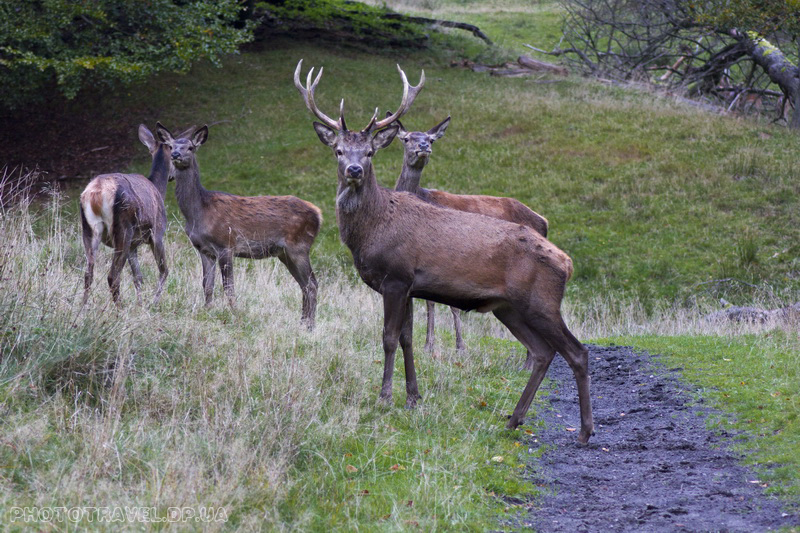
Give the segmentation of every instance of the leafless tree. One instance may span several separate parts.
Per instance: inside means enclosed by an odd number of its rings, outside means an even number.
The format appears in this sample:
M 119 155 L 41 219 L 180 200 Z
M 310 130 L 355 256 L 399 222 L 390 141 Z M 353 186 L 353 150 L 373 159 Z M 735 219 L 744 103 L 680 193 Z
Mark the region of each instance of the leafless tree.
M 796 34 L 783 30 L 781 25 L 762 34 L 733 26 L 730 20 L 721 21 L 713 15 L 714 4 L 685 0 L 564 0 L 565 11 L 563 46 L 546 53 L 565 56 L 573 65 L 587 73 L 617 80 L 647 81 L 670 89 L 680 89 L 692 96 L 730 110 L 771 112 L 780 120 L 790 121 L 794 127 L 800 127 L 800 88 Z M 789 119 L 791 106 L 795 108 L 794 116 Z

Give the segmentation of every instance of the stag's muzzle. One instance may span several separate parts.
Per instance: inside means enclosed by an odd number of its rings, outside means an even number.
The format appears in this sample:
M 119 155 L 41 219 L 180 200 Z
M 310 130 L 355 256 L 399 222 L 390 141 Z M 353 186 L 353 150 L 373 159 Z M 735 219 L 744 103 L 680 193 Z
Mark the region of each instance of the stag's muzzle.
M 354 182 L 360 182 L 363 177 L 364 172 L 362 167 L 358 165 L 351 165 L 346 168 L 345 172 L 345 176 L 349 183 Z

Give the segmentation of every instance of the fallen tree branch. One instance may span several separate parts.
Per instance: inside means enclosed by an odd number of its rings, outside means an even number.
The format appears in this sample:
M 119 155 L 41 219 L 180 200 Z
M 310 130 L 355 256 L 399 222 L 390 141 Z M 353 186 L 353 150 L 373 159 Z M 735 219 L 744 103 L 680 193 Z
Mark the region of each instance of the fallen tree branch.
M 406 15 L 399 13 L 388 13 L 380 16 L 381 18 L 391 20 L 400 20 L 405 22 L 421 24 L 429 24 L 465 30 L 470 32 L 475 36 L 481 39 L 491 46 L 493 43 L 478 27 L 471 24 L 461 22 Z
M 568 54 L 577 54 L 581 59 L 589 68 L 592 73 L 596 72 L 598 69 L 597 65 L 589 59 L 587 55 L 582 51 L 576 48 L 561 49 L 559 48 L 549 52 L 532 46 L 528 44 L 523 44 L 523 45 L 537 52 L 548 55 L 557 56 Z
M 542 71 L 554 73 L 563 76 L 568 76 L 569 70 L 564 67 L 541 61 L 537 60 L 525 55 L 521 55 L 518 59 L 518 63 L 527 69 L 535 71 Z

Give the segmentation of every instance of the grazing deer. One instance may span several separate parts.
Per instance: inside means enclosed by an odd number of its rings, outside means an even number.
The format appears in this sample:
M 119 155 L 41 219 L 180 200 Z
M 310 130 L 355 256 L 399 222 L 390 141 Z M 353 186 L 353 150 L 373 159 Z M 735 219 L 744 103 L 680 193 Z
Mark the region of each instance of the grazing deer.
M 314 326 L 317 294 L 317 282 L 310 262 L 309 253 L 322 224 L 321 210 L 311 203 L 292 196 L 266 196 L 246 197 L 206 190 L 202 185 L 195 152 L 208 138 L 208 126 L 203 126 L 177 138 L 159 123 L 156 132 L 160 140 L 170 147 L 176 182 L 176 196 L 179 207 L 186 220 L 185 231 L 200 255 L 203 273 L 202 281 L 206 305 L 211 305 L 215 280 L 215 262 L 219 263 L 224 291 L 232 308 L 235 304 L 233 269 L 233 257 L 256 259 L 276 257 L 283 263 L 300 286 L 302 293 L 302 322 L 311 330 Z
M 80 196 L 80 208 L 83 240 L 87 262 L 83 305 L 87 302 L 92 283 L 96 255 L 101 242 L 115 250 L 108 278 L 113 301 L 119 303 L 120 274 L 127 260 L 130 265 L 138 301 L 141 301 L 140 292 L 142 280 L 137 251 L 139 245 L 146 243 L 150 245 L 160 272 L 160 276 L 153 303 L 158 302 L 168 274 L 163 240 L 167 224 L 164 201 L 168 182 L 171 178 L 172 168 L 169 149 L 157 141 L 145 125 L 140 125 L 138 131 L 139 140 L 150 150 L 152 163 L 149 179 L 137 174 L 124 174 L 118 173 L 98 175 L 89 183 Z
M 383 345 L 385 360 L 380 400 L 391 402 L 395 353 L 399 344 L 403 350 L 406 378 L 407 408 L 413 408 L 421 397 L 417 385 L 412 346 L 412 298 L 427 299 L 466 310 L 491 311 L 534 356 L 534 370 L 506 426 L 513 429 L 521 424 L 536 392 L 556 352 L 562 354 L 573 370 L 578 386 L 581 419 L 580 442 L 586 443 L 594 430 L 589 393 L 588 350 L 573 336 L 564 323 L 560 310 L 567 280 L 572 269 L 570 258 L 541 235 L 526 226 L 429 204 L 412 194 L 379 187 L 372 162 L 375 152 L 389 145 L 400 129 L 394 122 L 407 112 L 424 83 L 424 71 L 418 86 L 410 86 L 404 72 L 398 67 L 404 87 L 400 107 L 390 116 L 377 121 L 377 108 L 367 127 L 360 131 L 347 130 L 341 103 L 339 120 L 332 120 L 318 108 L 313 95 L 322 75 L 322 68 L 312 83 L 313 69 L 309 72 L 305 86 L 300 82 L 301 60 L 294 73 L 294 82 L 310 111 L 321 121 L 313 124 L 320 141 L 332 148 L 338 164 L 336 210 L 341 239 L 352 253 L 355 267 L 364 282 L 383 296 L 384 314 Z
M 538 214 L 517 200 L 512 198 L 477 195 L 461 195 L 419 187 L 421 175 L 431 156 L 433 142 L 444 135 L 450 121 L 450 116 L 426 132 L 408 132 L 400 121 L 396 121 L 399 128 L 397 136 L 403 142 L 404 158 L 402 170 L 394 190 L 411 192 L 429 203 L 449 208 L 483 215 L 527 226 L 546 237 L 548 229 L 548 220 Z M 432 351 L 434 346 L 434 302 L 427 301 L 427 329 L 425 351 Z M 463 351 L 466 347 L 463 340 L 460 312 L 457 308 L 451 307 L 456 335 L 456 348 Z M 529 352 L 523 369 L 532 370 L 533 359 Z

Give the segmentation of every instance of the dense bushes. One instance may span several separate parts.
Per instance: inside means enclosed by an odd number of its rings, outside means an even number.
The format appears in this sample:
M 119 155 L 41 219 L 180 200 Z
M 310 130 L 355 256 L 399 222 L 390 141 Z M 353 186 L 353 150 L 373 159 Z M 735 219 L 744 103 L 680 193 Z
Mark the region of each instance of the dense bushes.
M 239 45 L 250 39 L 250 25 L 240 21 L 242 6 L 237 0 L 145 0 L 134 2 L 122 0 L 34 0 L 23 2 L 0 0 L 0 86 L 0 106 L 8 108 L 18 107 L 50 95 L 56 90 L 70 99 L 88 85 L 127 83 L 143 80 L 160 71 L 186 72 L 194 61 L 205 58 L 217 64 L 223 55 L 236 51 Z

